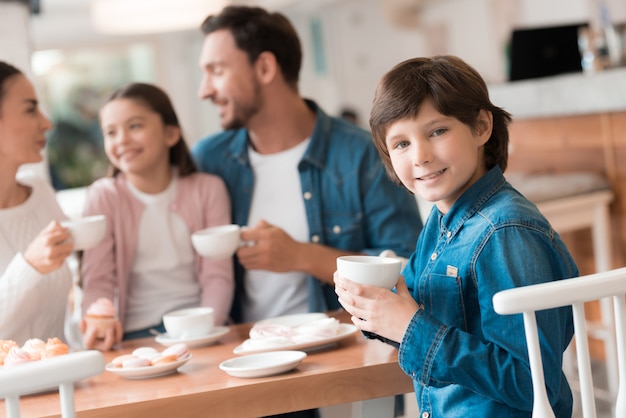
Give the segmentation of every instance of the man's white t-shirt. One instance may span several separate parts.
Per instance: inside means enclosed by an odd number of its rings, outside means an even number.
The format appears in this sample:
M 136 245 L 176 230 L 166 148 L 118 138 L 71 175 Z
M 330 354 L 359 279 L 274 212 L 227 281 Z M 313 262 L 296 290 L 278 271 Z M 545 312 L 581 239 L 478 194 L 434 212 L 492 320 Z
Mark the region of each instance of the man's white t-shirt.
M 310 141 L 308 139 L 290 149 L 276 154 L 262 155 L 249 148 L 250 161 L 255 177 L 255 183 L 248 221 L 248 227 L 254 227 L 262 219 L 282 229 L 295 241 L 308 242 L 309 231 L 298 169 L 298 165 Z M 307 284 L 306 275 L 302 272 L 291 272 L 279 273 L 262 270 L 247 270 L 245 276 L 245 294 L 242 308 L 244 322 L 253 322 L 268 318 L 290 314 L 308 312 Z

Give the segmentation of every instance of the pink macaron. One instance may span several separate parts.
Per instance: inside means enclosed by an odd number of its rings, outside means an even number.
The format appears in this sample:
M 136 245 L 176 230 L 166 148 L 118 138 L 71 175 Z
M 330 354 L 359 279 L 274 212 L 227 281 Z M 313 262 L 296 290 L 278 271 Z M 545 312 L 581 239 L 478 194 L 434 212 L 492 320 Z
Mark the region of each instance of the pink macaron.
M 122 366 L 122 368 L 134 368 L 151 366 L 152 364 L 150 360 L 149 359 L 133 356 L 133 358 L 129 358 L 123 361 Z
M 167 348 L 161 353 L 163 357 L 164 356 L 170 355 L 172 354 L 176 355 L 178 359 L 180 359 L 186 357 L 189 353 L 188 346 L 184 343 L 177 343 Z

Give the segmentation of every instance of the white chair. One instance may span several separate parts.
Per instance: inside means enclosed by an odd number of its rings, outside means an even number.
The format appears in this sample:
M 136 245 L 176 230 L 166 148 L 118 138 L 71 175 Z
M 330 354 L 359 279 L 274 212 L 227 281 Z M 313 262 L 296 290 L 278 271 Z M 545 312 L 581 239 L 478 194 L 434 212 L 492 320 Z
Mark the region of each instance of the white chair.
M 585 302 L 611 297 L 613 301 L 618 362 L 617 365 L 619 378 L 615 413 L 615 417 L 626 417 L 626 322 L 626 308 L 624 296 L 626 292 L 626 267 L 570 279 L 521 287 L 498 292 L 493 298 L 494 310 L 501 315 L 522 313 L 528 349 L 534 395 L 533 418 L 551 418 L 555 416 L 549 403 L 546 391 L 535 313 L 537 311 L 571 305 L 573 313 L 577 359 L 581 389 L 582 412 L 584 417 L 596 417 L 595 399 L 589 351 L 587 328 L 584 309 Z
M 20 418 L 19 400 L 20 396 L 48 390 L 58 387 L 59 391 L 61 407 L 61 417 L 66 418 L 76 418 L 74 399 L 74 382 L 102 373 L 104 369 L 104 357 L 98 350 L 88 350 L 90 351 L 75 352 L 60 356 L 10 367 L 0 367 L 0 399 L 5 398 L 7 418 Z

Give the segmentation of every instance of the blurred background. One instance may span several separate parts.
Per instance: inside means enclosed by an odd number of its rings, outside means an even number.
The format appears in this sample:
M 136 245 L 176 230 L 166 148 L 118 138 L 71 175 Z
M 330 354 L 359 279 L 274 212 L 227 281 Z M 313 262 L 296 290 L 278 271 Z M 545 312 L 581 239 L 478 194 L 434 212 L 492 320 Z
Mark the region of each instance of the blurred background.
M 196 94 L 200 73 L 197 63 L 202 36 L 198 28 L 205 16 L 227 4 L 253 4 L 285 13 L 296 26 L 304 48 L 304 60 L 300 86 L 303 95 L 315 99 L 327 112 L 339 115 L 345 109 L 356 115 L 356 122 L 366 127 L 375 86 L 380 76 L 395 64 L 406 58 L 439 54 L 456 54 L 474 66 L 492 86 L 509 80 L 511 35 L 515 29 L 585 23 L 591 26 L 594 52 L 608 51 L 604 27 L 608 23 L 619 30 L 626 19 L 626 3 L 622 0 L 419 0 L 259 0 L 255 1 L 221 0 L 0 0 L 0 58 L 14 63 L 34 78 L 45 109 L 56 125 L 50 134 L 48 152 L 51 180 L 57 189 L 83 186 L 103 175 L 106 162 L 101 150 L 101 141 L 97 120 L 97 110 L 109 91 L 130 81 L 155 82 L 170 94 L 178 111 L 187 141 L 192 144 L 203 136 L 219 130 L 217 115 L 211 104 L 198 99 Z

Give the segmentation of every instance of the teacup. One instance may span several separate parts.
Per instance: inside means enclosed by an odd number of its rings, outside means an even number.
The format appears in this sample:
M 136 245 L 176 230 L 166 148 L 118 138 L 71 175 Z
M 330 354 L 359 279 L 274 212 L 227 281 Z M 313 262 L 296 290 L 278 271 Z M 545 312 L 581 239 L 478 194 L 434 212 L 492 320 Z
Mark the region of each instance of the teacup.
M 240 245 L 240 238 L 241 226 L 234 224 L 211 227 L 197 231 L 191 235 L 192 244 L 194 248 L 201 256 L 212 259 L 221 259 L 231 257 Z
M 106 230 L 106 217 L 103 215 L 96 215 L 63 221 L 59 223 L 68 229 L 71 235 L 74 246 L 74 251 L 86 250 L 91 248 L 98 244 L 104 237 Z
M 197 307 L 178 310 L 167 313 L 163 316 L 163 323 L 169 337 L 179 339 L 183 339 L 206 336 L 211 332 L 214 327 L 214 309 L 211 307 Z
M 390 289 L 394 288 L 401 274 L 402 261 L 397 258 L 393 258 L 376 256 L 355 255 L 351 256 L 343 256 L 337 258 L 337 272 L 339 276 L 364 285 L 375 286 Z

